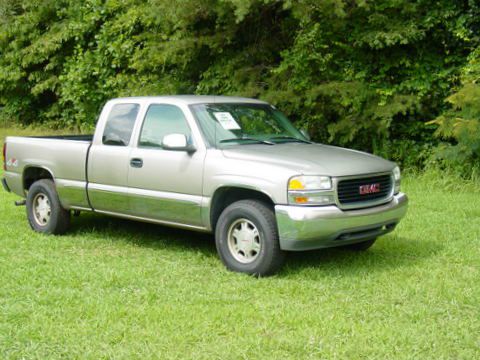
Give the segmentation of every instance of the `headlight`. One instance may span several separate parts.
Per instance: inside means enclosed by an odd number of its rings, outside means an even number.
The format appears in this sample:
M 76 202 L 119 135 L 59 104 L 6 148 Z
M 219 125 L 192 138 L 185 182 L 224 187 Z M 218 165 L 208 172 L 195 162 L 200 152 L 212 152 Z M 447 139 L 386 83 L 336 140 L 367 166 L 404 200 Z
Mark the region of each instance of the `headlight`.
M 332 186 L 331 178 L 326 176 L 297 176 L 290 179 L 288 189 L 291 190 L 331 190 Z
M 398 194 L 400 192 L 401 176 L 400 168 L 397 166 L 393 169 L 394 183 L 394 194 Z
M 326 176 L 296 176 L 291 178 L 288 185 L 288 195 L 289 203 L 299 205 L 326 205 L 334 203 L 334 197 L 331 178 Z

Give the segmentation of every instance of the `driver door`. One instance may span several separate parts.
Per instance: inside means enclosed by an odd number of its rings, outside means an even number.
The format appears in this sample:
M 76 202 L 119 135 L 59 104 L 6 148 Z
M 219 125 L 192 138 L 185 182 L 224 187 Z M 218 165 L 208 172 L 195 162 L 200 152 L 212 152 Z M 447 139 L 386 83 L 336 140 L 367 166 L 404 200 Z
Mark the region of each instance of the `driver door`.
M 184 134 L 190 142 L 193 142 L 191 130 L 182 109 L 175 105 L 169 104 L 151 104 L 146 112 L 137 142 L 133 147 L 130 156 L 128 176 L 128 182 L 132 215 L 169 223 L 186 224 L 196 226 L 201 226 L 201 212 L 203 165 L 206 151 L 199 150 L 192 152 L 173 150 L 167 150 L 162 147 L 162 141 L 165 135 L 172 134 Z

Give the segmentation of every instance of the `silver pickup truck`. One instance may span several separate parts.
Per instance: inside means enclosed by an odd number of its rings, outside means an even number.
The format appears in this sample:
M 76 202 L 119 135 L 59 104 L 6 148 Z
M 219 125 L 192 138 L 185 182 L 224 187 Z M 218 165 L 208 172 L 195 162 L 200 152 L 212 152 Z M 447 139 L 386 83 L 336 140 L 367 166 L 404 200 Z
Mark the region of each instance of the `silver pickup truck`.
M 34 231 L 52 234 L 61 234 L 68 230 L 71 212 L 87 211 L 195 230 L 214 233 L 218 254 L 228 269 L 261 276 L 272 274 L 280 268 L 287 252 L 341 246 L 362 251 L 369 248 L 379 236 L 393 230 L 407 211 L 407 196 L 400 192 L 400 170 L 394 163 L 366 153 L 312 142 L 277 109 L 265 102 L 248 98 L 201 96 L 164 96 L 113 99 L 105 105 L 99 118 L 94 136 L 7 137 L 4 147 L 4 188 L 26 199 L 28 221 Z

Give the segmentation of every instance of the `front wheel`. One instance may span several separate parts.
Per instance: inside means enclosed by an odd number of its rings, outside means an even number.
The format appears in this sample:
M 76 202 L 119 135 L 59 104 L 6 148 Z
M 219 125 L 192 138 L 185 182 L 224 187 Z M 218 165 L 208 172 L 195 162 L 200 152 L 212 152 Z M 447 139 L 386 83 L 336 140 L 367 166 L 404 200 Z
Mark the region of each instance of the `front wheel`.
M 233 271 L 245 273 L 257 276 L 266 276 L 274 274 L 284 264 L 285 254 L 280 248 L 278 237 L 278 233 L 274 211 L 264 203 L 253 200 L 240 200 L 227 207 L 220 216 L 215 229 L 215 237 L 217 250 L 221 259 L 227 268 Z
M 26 204 L 27 215 L 29 223 L 32 229 L 38 232 L 50 234 L 62 234 L 66 232 L 70 223 L 70 213 L 61 206 L 55 186 L 52 180 L 47 179 L 43 179 L 37 181 L 31 185 L 27 195 Z

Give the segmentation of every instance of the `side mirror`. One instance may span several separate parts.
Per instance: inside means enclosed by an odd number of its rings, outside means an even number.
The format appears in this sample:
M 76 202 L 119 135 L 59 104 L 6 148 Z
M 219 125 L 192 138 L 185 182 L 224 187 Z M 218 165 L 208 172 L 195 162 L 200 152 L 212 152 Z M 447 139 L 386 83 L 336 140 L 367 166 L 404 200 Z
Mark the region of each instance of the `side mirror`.
M 310 141 L 311 139 L 309 134 L 308 133 L 307 129 L 303 128 L 301 130 L 300 128 L 300 133 L 308 140 Z
M 165 150 L 182 151 L 193 152 L 196 150 L 194 146 L 193 145 L 189 145 L 187 139 L 186 135 L 174 133 L 175 134 L 169 134 L 163 137 L 162 142 L 162 146 Z

